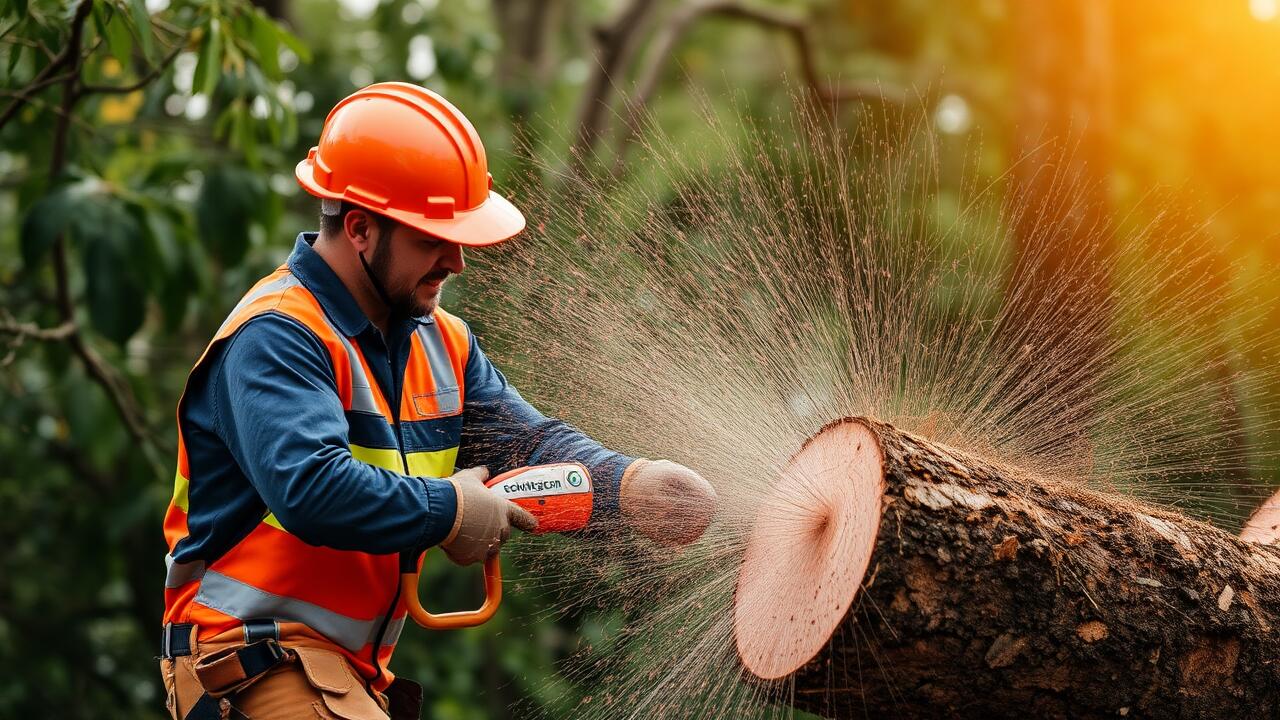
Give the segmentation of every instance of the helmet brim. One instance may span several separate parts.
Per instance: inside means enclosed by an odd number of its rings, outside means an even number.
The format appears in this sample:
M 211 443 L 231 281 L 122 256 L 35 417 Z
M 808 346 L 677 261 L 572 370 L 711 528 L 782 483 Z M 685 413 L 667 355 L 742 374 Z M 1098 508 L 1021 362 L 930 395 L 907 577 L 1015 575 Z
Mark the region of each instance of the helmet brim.
M 485 246 L 500 243 L 514 237 L 523 231 L 526 226 L 526 221 L 522 213 L 509 200 L 491 190 L 485 201 L 472 210 L 456 212 L 452 218 L 440 219 L 428 218 L 419 213 L 388 208 L 367 208 L 372 211 L 387 216 L 400 223 L 447 241 L 466 246 Z M 322 188 L 315 180 L 312 162 L 305 158 L 295 167 L 295 176 L 301 186 L 309 193 L 317 197 L 348 201 L 365 208 L 365 203 Z
M 526 228 L 526 221 L 522 213 L 508 200 L 491 190 L 486 200 L 474 210 L 458 212 L 450 219 L 434 219 L 410 212 L 385 211 L 386 215 L 404 224 L 436 237 L 458 244 L 469 246 L 483 246 L 501 243 L 521 233 Z

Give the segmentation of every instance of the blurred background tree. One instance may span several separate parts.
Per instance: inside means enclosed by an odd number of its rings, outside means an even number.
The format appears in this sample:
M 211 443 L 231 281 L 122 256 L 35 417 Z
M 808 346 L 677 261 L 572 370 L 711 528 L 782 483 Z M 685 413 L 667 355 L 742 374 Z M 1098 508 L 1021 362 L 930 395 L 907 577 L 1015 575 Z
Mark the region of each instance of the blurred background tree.
M 523 174 L 593 173 L 620 184 L 666 182 L 633 170 L 626 160 L 652 121 L 678 143 L 698 144 L 710 132 L 703 111 L 728 118 L 743 114 L 763 124 L 798 97 L 847 124 L 863 113 L 924 113 L 943 153 L 936 222 L 948 225 L 968 159 L 975 158 L 981 182 L 1011 183 L 1009 194 L 1056 214 L 1079 211 L 1061 203 L 1081 195 L 1022 174 L 1049 140 L 1076 148 L 1072 181 L 1092 195 L 1086 211 L 1138 227 L 1153 219 L 1126 211 L 1156 187 L 1168 187 L 1176 221 L 1222 251 L 1211 271 L 1224 288 L 1257 284 L 1274 298 L 1280 261 L 1280 152 L 1272 142 L 1280 110 L 1280 8 L 1275 0 L 1088 2 L 885 0 L 586 0 L 261 0 L 5 0 L 0 18 L 0 375 L 5 401 L 0 408 L 0 631 L 0 717 L 161 718 L 163 709 L 155 657 L 163 572 L 160 515 L 171 491 L 175 444 L 172 417 L 186 373 L 222 318 L 249 285 L 284 259 L 295 233 L 315 227 L 315 203 L 293 182 L 292 167 L 316 140 L 329 107 L 352 90 L 378 80 L 409 80 L 434 88 L 462 108 L 482 132 L 498 184 Z M 616 619 L 605 610 L 556 617 L 540 612 L 547 600 L 532 591 L 510 593 L 501 618 L 479 630 L 436 635 L 408 631 L 397 655 L 396 670 L 426 684 L 430 718 L 503 717 L 518 700 L 523 714 L 567 715 L 584 691 L 555 673 L 559 663 L 581 645 L 607 646 Z M 1264 347 L 1236 360 L 1237 328 L 1222 319 L 1222 372 L 1248 371 L 1275 363 Z M 471 582 L 444 581 L 437 563 L 427 578 L 443 606 L 471 601 Z M 1238 451 L 1276 454 L 1264 432 L 1241 421 Z M 1015 237 L 1011 254 L 1034 245 L 1030 230 Z M 466 294 L 465 277 L 448 290 L 454 300 Z M 1081 218 L 1080 243 L 1090 242 L 1090 219 Z M 974 236 L 959 241 L 990 244 L 1006 238 Z M 483 338 L 483 312 L 468 317 Z M 1168 253 L 1155 244 L 1125 252 Z M 1275 482 L 1273 471 L 1242 482 Z

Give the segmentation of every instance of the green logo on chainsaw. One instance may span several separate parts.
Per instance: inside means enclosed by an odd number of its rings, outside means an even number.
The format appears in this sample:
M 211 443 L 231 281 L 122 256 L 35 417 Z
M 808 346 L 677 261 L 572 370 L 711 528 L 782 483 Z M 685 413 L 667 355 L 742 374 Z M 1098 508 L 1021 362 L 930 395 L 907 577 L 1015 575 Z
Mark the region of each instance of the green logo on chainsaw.
M 576 470 L 571 470 L 567 476 L 567 481 L 569 485 L 576 488 L 582 485 L 583 479 L 581 473 Z

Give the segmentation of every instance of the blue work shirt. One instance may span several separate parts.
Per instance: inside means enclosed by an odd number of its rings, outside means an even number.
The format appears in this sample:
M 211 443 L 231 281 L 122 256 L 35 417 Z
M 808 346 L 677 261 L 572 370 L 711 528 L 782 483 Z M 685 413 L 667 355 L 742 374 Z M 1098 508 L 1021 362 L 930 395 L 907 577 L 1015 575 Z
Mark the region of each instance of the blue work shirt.
M 453 526 L 458 502 L 452 484 L 440 478 L 406 476 L 355 460 L 348 447 L 348 429 L 327 349 L 306 326 L 282 314 L 266 312 L 251 319 L 211 352 L 189 380 L 179 412 L 190 468 L 188 534 L 172 552 L 175 562 L 215 561 L 253 530 L 269 511 L 293 534 L 308 544 L 378 554 L 419 551 L 442 542 Z M 472 334 L 465 372 L 461 438 L 457 468 L 486 465 L 493 475 L 521 466 L 575 460 L 590 468 L 594 482 L 593 518 L 616 513 L 621 475 L 633 458 L 608 450 L 566 422 L 544 416 L 527 402 L 489 360 Z M 429 317 L 397 321 L 384 338 L 325 260 L 311 246 L 317 234 L 302 233 L 287 261 L 290 271 L 314 295 L 336 330 L 356 340 L 381 391 L 397 408 L 414 330 Z

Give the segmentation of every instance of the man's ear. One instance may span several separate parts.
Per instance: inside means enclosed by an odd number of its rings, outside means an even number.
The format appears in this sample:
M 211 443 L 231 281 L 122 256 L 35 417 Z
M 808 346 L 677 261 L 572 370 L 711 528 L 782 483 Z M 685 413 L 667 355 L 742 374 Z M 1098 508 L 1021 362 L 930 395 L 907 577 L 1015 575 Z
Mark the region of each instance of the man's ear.
M 370 250 L 372 241 L 375 235 L 377 226 L 368 213 L 362 210 L 356 209 L 348 212 L 343 219 L 344 230 L 347 239 L 358 252 L 364 252 Z

